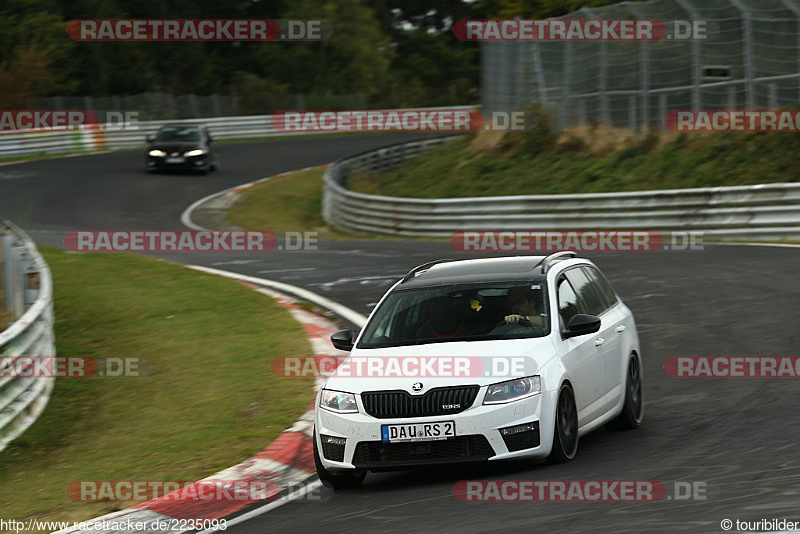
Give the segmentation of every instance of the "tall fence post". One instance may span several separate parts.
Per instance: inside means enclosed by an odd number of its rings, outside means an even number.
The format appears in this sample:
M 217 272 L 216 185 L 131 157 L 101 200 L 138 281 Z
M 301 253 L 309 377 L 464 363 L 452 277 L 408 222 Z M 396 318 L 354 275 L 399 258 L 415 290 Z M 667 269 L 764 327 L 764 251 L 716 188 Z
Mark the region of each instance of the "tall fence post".
M 692 39 L 691 44 L 692 79 L 693 79 L 692 102 L 693 109 L 698 110 L 702 110 L 702 95 L 701 90 L 702 76 L 701 57 L 700 42 L 696 39 Z M 690 0 L 675 0 L 688 13 L 691 20 L 700 20 L 699 15 Z
M 599 80 L 599 89 L 598 104 L 600 121 L 607 124 L 611 122 L 610 115 L 610 107 L 607 93 L 608 87 L 607 42 L 603 40 L 599 42 L 599 72 L 598 76 Z M 590 18 L 595 19 L 600 18 L 593 9 L 585 8 L 578 10 L 585 12 Z
M 641 123 L 645 129 L 650 129 L 649 96 L 649 85 L 650 77 L 649 68 L 650 54 L 649 41 L 645 39 L 640 42 L 640 53 L 641 57 L 640 70 L 640 91 L 642 108 Z M 646 19 L 647 17 L 635 3 L 629 3 L 628 8 L 634 15 L 637 19 Z
M 737 104 L 737 100 L 736 89 L 735 85 L 728 85 L 728 109 L 731 110 L 737 109 L 738 105 Z
M 545 82 L 543 67 L 541 57 L 541 52 L 538 41 L 533 41 L 533 51 L 534 73 L 539 94 L 539 102 L 544 108 L 548 108 L 548 101 L 546 81 Z
M 797 33 L 797 42 L 795 52 L 797 56 L 798 65 L 797 66 L 797 72 L 800 73 L 800 6 L 793 2 L 793 0 L 780 0 L 787 9 L 793 13 L 795 20 L 798 26 Z M 798 81 L 798 97 L 797 97 L 800 102 L 800 81 Z
M 733 6 L 742 13 L 743 21 L 743 29 L 745 46 L 744 59 L 744 65 L 746 89 L 747 94 L 746 99 L 748 109 L 752 110 L 756 107 L 755 103 L 754 80 L 753 55 L 752 30 L 752 22 L 750 12 L 741 0 L 730 0 Z
M 569 117 L 571 82 L 571 60 L 572 50 L 571 41 L 566 41 L 563 50 L 563 65 L 562 63 L 563 73 L 562 77 L 563 89 L 562 104 L 560 108 L 559 129 L 561 129 L 569 127 Z

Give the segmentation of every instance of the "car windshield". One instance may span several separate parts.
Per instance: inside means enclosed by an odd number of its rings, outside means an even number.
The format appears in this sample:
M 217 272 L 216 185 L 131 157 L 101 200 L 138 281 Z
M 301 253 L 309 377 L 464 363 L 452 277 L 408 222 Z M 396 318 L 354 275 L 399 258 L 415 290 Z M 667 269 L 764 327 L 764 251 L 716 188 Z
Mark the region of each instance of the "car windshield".
M 200 131 L 198 127 L 180 126 L 166 126 L 157 132 L 156 141 L 161 142 L 195 142 L 200 141 Z
M 545 283 L 499 283 L 464 286 L 448 286 L 394 291 L 383 301 L 366 327 L 357 347 L 366 349 L 442 342 L 529 338 L 546 336 L 549 331 L 549 317 Z

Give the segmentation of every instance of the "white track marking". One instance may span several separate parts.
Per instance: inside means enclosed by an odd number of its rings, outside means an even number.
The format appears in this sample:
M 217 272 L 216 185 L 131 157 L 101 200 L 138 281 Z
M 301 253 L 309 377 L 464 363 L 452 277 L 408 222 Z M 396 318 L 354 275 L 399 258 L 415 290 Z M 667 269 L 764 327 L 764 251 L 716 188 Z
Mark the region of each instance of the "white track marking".
M 311 302 L 336 314 L 348 321 L 360 327 L 366 322 L 366 317 L 351 309 L 327 298 L 302 288 L 281 282 L 206 267 L 194 265 L 187 265 L 188 268 L 207 273 L 217 275 L 266 287 L 272 288 L 278 291 L 284 292 L 304 300 Z

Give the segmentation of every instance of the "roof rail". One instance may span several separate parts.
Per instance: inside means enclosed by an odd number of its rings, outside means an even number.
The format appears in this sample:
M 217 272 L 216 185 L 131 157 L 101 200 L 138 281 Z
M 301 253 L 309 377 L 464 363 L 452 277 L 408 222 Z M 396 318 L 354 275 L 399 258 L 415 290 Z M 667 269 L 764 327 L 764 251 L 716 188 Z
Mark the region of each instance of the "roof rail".
M 407 275 L 402 279 L 401 284 L 406 282 L 420 272 L 428 269 L 439 263 L 454 261 L 453 259 L 440 259 L 436 260 L 422 264 L 409 271 Z
M 551 254 L 544 258 L 539 262 L 536 267 L 541 265 L 543 269 L 543 274 L 546 274 L 551 266 L 557 261 L 560 261 L 569 258 L 574 258 L 578 256 L 577 252 L 573 251 L 562 251 Z

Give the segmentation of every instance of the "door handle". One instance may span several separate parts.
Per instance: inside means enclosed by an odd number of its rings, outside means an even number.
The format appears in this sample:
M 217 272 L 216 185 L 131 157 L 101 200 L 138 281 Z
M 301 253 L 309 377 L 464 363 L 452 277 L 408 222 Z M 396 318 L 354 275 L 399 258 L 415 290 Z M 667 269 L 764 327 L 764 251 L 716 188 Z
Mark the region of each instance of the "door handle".
M 602 338 L 597 338 L 594 343 L 598 347 L 604 344 L 605 340 Z
M 626 326 L 624 325 L 620 325 L 616 328 L 616 332 L 619 333 L 621 333 L 625 331 L 626 330 Z

